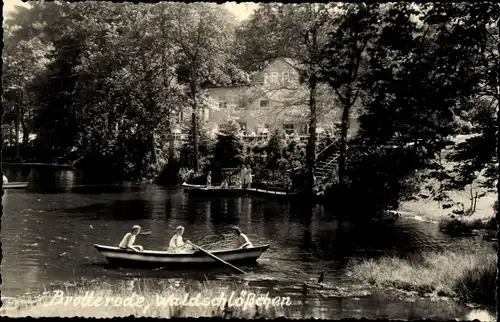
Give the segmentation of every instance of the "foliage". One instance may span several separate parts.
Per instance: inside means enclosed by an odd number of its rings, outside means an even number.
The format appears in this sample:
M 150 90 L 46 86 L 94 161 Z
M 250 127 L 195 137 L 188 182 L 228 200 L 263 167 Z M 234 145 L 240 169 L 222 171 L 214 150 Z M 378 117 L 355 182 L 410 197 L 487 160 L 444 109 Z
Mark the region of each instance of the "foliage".
M 219 127 L 219 131 L 213 151 L 213 160 L 211 164 L 214 171 L 219 171 L 224 168 L 236 168 L 240 166 L 242 162 L 243 145 L 239 136 L 240 126 L 235 120 L 230 118 L 225 120 Z
M 212 150 L 213 142 L 210 129 L 206 123 L 201 121 L 196 124 L 198 124 L 199 148 L 199 154 L 200 168 L 203 169 L 208 165 L 209 158 L 211 154 Z M 194 148 L 191 142 L 185 142 L 181 147 L 179 152 L 180 156 L 179 162 L 181 167 L 194 168 Z M 184 133 L 186 133 L 188 138 L 192 139 L 193 134 L 192 129 L 193 128 L 188 125 L 184 127 Z
M 190 4 L 182 3 L 169 3 L 163 12 L 170 22 L 169 33 L 177 47 L 176 53 L 178 66 L 176 70 L 179 81 L 189 86 L 189 102 L 193 112 L 192 116 L 193 164 L 196 172 L 199 168 L 198 141 L 197 129 L 198 129 L 196 116 L 198 95 L 201 87 L 232 82 L 227 73 L 240 76 L 235 66 L 230 66 L 231 58 L 231 53 L 229 49 L 234 37 L 235 21 L 234 17 L 224 8 L 215 4 L 203 3 Z
M 278 166 L 278 161 L 282 156 L 283 150 L 285 146 L 284 135 L 283 131 L 278 128 L 272 131 L 266 146 L 266 150 L 268 162 L 266 168 L 272 169 L 276 169 Z
M 415 170 L 425 166 L 420 152 L 412 148 L 379 148 L 358 146 L 356 150 L 352 151 L 347 166 L 347 180 L 345 186 L 333 185 L 325 193 L 329 198 L 342 207 L 354 208 L 356 213 L 360 214 L 362 218 L 352 218 L 362 220 L 367 219 L 386 209 L 397 209 L 399 202 L 412 199 L 414 194 L 418 191 L 420 179 Z M 358 200 L 364 200 L 360 204 Z
M 395 288 L 405 291 L 416 291 L 422 295 L 431 293 L 439 296 L 456 297 L 463 302 L 485 305 L 490 308 L 494 307 L 495 299 L 496 254 L 486 253 L 476 253 L 448 252 L 434 252 L 421 254 L 411 254 L 415 261 L 388 256 L 373 260 L 369 260 L 358 263 L 349 263 L 349 269 L 354 277 L 378 286 Z
M 73 163 L 98 175 L 111 174 L 117 178 L 149 176 L 164 164 L 163 147 L 168 143 L 168 159 L 173 162 L 175 155 L 173 138 L 174 120 L 189 104 L 189 88 L 179 73 L 188 57 L 196 54 L 197 79 L 212 84 L 227 83 L 239 72 L 225 63 L 232 38 L 229 13 L 217 5 L 155 4 L 121 4 L 88 2 L 90 3 L 51 3 L 35 4 L 27 9 L 19 9 L 7 23 L 5 85 L 21 89 L 7 93 L 10 109 L 7 122 L 15 121 L 15 106 L 21 107 L 21 121 L 24 133 L 37 132 L 37 161 L 67 163 Z M 208 144 L 203 142 L 200 150 L 209 150 Z M 19 95 L 22 90 L 27 95 Z M 209 151 L 201 151 L 204 156 Z M 200 21 L 205 25 L 202 29 Z

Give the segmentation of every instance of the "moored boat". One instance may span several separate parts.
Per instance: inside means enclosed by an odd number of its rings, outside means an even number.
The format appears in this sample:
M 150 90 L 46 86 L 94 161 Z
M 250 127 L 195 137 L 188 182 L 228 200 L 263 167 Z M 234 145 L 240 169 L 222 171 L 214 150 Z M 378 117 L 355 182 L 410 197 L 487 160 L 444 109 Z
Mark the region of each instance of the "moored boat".
M 3 186 L 4 189 L 23 189 L 27 187 L 29 183 L 30 182 L 12 182 L 8 183 L 4 183 Z
M 171 268 L 184 267 L 197 269 L 215 266 L 224 266 L 221 263 L 203 252 L 196 252 L 184 254 L 173 254 L 162 251 L 145 250 L 141 252 L 135 252 L 121 249 L 117 247 L 94 244 L 94 247 L 107 259 L 110 264 L 126 267 L 134 266 L 145 267 L 162 267 Z M 269 247 L 269 245 L 264 245 L 241 249 L 219 250 L 209 251 L 214 255 L 227 262 L 234 264 L 244 265 L 255 264 L 257 260 Z
M 271 189 L 253 188 L 248 188 L 244 189 L 239 187 L 231 187 L 223 188 L 215 186 L 198 185 L 183 183 L 182 186 L 191 196 L 208 197 L 218 196 L 220 197 L 236 195 L 245 195 L 249 194 L 263 196 L 269 196 L 281 198 L 293 198 L 299 194 L 295 192 L 282 191 Z
M 206 185 L 201 185 L 189 184 L 185 182 L 182 184 L 182 188 L 186 190 L 193 190 L 197 189 L 206 188 Z

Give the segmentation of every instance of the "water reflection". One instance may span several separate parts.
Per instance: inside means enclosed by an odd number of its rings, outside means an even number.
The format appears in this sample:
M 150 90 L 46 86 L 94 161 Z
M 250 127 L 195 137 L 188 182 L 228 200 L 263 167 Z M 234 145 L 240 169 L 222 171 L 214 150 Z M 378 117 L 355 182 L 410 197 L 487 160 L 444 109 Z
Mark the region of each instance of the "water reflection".
M 71 280 L 77 277 L 104 277 L 119 281 L 132 276 L 148 279 L 173 277 L 191 279 L 217 279 L 234 281 L 237 277 L 225 268 L 202 272 L 194 270 L 182 271 L 120 270 L 105 265 L 105 259 L 91 247 L 94 243 L 116 245 L 133 224 L 139 224 L 152 234 L 138 236 L 137 243 L 149 249 L 165 249 L 177 225 L 186 226 L 186 237 L 207 249 L 228 248 L 234 244 L 234 238 L 230 234 L 231 225 L 239 225 L 255 244 L 271 244 L 270 248 L 262 257 L 257 266 L 244 268 L 250 272 L 245 279 L 266 290 L 274 290 L 280 294 L 293 294 L 302 305 L 296 309 L 300 317 L 336 318 L 343 317 L 388 317 L 393 318 L 424 317 L 447 318 L 467 315 L 465 307 L 448 304 L 432 304 L 428 299 L 414 302 L 398 299 L 384 300 L 374 295 L 352 299 L 357 283 L 345 275 L 345 268 L 350 259 L 373 258 L 386 254 L 396 253 L 401 255 L 434 249 L 471 247 L 470 240 L 450 239 L 438 232 L 435 225 L 402 218 L 392 225 L 360 225 L 348 222 L 349 214 L 344 214 L 345 221 L 337 221 L 338 214 L 325 211 L 321 206 L 309 208 L 298 202 L 288 203 L 253 197 L 239 197 L 211 199 L 191 198 L 176 187 L 163 187 L 133 184 L 93 185 L 75 173 L 56 171 L 52 174 L 45 170 L 34 176 L 31 191 L 7 190 L 2 201 L 4 206 L 1 236 L 4 255 L 2 263 L 2 295 L 11 296 L 25 291 L 36 290 L 56 280 Z M 304 281 L 316 281 L 321 271 L 325 271 L 325 281 L 348 291 L 336 290 L 333 294 L 323 297 L 308 296 L 303 300 L 300 287 Z M 55 187 L 57 192 L 47 192 L 47 187 Z M 20 170 L 20 177 L 27 174 L 25 170 Z

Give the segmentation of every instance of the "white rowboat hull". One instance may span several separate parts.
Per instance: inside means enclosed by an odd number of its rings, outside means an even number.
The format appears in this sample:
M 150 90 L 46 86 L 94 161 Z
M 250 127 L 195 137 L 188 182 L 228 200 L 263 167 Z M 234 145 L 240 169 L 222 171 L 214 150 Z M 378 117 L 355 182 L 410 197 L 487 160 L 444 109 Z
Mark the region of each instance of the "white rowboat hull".
M 110 263 L 122 266 L 137 266 L 174 267 L 178 266 L 187 267 L 192 266 L 199 268 L 197 265 L 202 264 L 204 268 L 210 266 L 223 266 L 225 265 L 202 252 L 197 252 L 185 254 L 170 254 L 164 251 L 154 251 L 146 250 L 142 252 L 135 252 L 121 249 L 117 247 L 107 246 L 95 244 L 94 246 Z M 210 252 L 223 260 L 230 263 L 249 264 L 254 264 L 259 257 L 270 247 L 267 245 L 243 249 L 223 250 L 215 250 Z

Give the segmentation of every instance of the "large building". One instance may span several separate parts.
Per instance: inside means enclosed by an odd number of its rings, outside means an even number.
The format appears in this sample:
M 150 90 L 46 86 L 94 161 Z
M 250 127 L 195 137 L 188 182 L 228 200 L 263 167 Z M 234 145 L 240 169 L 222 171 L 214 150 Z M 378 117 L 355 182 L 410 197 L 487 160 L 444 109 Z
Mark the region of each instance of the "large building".
M 208 98 L 207 103 L 208 108 L 202 111 L 203 118 L 211 128 L 215 131 L 222 122 L 228 117 L 234 118 L 240 123 L 243 134 L 260 136 L 269 134 L 276 127 L 282 128 L 286 134 L 304 136 L 308 135 L 309 105 L 308 107 L 309 92 L 307 86 L 300 81 L 295 62 L 287 58 L 277 58 L 259 72 L 254 75 L 248 85 L 216 87 L 207 89 Z M 338 127 L 341 110 L 337 108 L 331 89 L 320 85 L 317 97 L 317 133 L 334 132 Z

